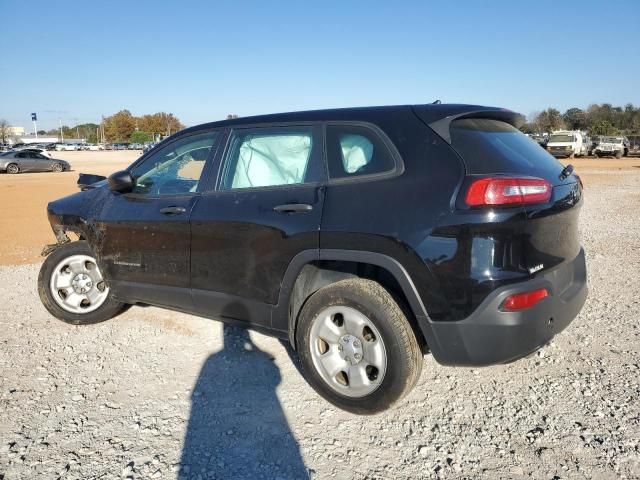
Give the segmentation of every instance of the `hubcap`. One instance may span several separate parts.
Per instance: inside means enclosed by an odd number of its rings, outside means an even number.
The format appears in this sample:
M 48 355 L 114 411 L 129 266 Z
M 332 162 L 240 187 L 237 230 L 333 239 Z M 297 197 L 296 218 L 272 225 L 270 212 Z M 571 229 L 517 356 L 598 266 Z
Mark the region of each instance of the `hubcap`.
M 387 370 L 387 355 L 383 340 L 377 328 L 367 316 L 354 308 L 343 306 L 332 306 L 321 311 L 313 321 L 310 332 L 311 357 L 315 368 L 325 383 L 338 393 L 350 397 L 362 397 L 374 392 L 380 385 Z
M 94 258 L 86 255 L 73 255 L 59 262 L 51 275 L 50 284 L 51 293 L 54 300 L 60 307 L 69 312 L 79 314 L 88 313 L 95 310 L 101 306 L 108 296 L 109 290 L 105 283 Z

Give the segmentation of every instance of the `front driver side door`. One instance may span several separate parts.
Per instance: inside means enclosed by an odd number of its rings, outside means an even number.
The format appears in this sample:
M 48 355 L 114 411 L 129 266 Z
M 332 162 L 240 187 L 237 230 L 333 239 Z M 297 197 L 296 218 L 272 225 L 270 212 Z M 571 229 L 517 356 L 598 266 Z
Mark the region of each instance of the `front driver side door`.
M 223 160 L 219 182 L 215 191 L 204 192 L 194 209 L 191 219 L 192 229 L 192 289 L 196 312 L 206 316 L 213 316 L 245 322 L 258 327 L 286 330 L 287 325 L 272 325 L 270 316 L 271 308 L 278 303 L 281 284 L 286 270 L 293 258 L 302 251 L 318 252 L 323 202 L 325 173 L 323 160 L 322 131 L 318 125 L 295 125 L 252 128 L 235 128 L 230 134 Z
M 109 192 L 98 218 L 96 239 L 98 259 L 115 297 L 128 302 L 140 302 L 189 310 L 191 306 L 190 283 L 190 214 L 199 194 L 200 183 L 214 154 L 218 136 L 217 131 L 206 131 L 179 137 L 168 144 L 152 152 L 129 169 L 135 185 L 132 192 L 124 194 Z

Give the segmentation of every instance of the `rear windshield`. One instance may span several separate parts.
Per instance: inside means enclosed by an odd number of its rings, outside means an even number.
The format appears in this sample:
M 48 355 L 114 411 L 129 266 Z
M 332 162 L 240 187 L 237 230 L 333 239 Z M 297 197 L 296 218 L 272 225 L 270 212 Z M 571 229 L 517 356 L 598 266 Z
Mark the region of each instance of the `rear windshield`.
M 468 174 L 489 174 L 500 173 L 542 177 L 555 184 L 563 166 L 536 142 L 508 123 L 491 119 L 474 119 L 459 119 L 451 123 L 450 130 L 452 145 L 465 162 Z

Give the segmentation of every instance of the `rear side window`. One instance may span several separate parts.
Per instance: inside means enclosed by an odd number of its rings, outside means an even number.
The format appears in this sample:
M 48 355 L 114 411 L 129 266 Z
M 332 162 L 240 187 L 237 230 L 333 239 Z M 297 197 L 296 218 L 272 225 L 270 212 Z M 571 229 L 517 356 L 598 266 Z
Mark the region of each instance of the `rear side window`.
M 563 167 L 556 159 L 533 140 L 508 123 L 491 119 L 473 119 L 455 120 L 451 125 L 450 130 L 452 146 L 464 160 L 469 174 L 480 174 L 503 173 L 542 177 L 551 180 L 556 180 Z
M 319 176 L 312 160 L 315 147 L 312 127 L 277 127 L 236 130 L 232 133 L 225 162 L 225 171 L 222 184 L 222 189 L 235 189 L 300 184 L 320 180 Z
M 394 170 L 395 162 L 388 148 L 376 132 L 367 127 L 352 125 L 328 125 L 326 129 L 327 159 L 330 179 L 349 178 L 364 175 L 385 173 Z

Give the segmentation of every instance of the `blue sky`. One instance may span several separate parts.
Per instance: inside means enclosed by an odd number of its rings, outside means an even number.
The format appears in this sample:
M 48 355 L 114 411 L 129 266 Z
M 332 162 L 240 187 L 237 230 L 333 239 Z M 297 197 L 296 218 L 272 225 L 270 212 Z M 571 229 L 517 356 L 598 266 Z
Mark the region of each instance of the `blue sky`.
M 585 107 L 591 103 L 640 104 L 640 1 L 507 1 L 359 2 L 193 1 L 171 2 L 119 1 L 97 2 L 0 0 L 0 42 L 5 60 L 0 65 L 0 118 L 30 128 L 30 112 L 39 112 L 39 128 L 56 127 L 60 116 L 65 124 L 93 121 L 127 107 L 135 115 L 160 111 L 174 112 L 187 126 L 219 119 L 230 113 L 244 115 L 319 108 L 430 102 L 438 98 L 445 102 L 476 103 L 506 107 L 527 114 L 553 105 L 563 110 L 572 106 Z

